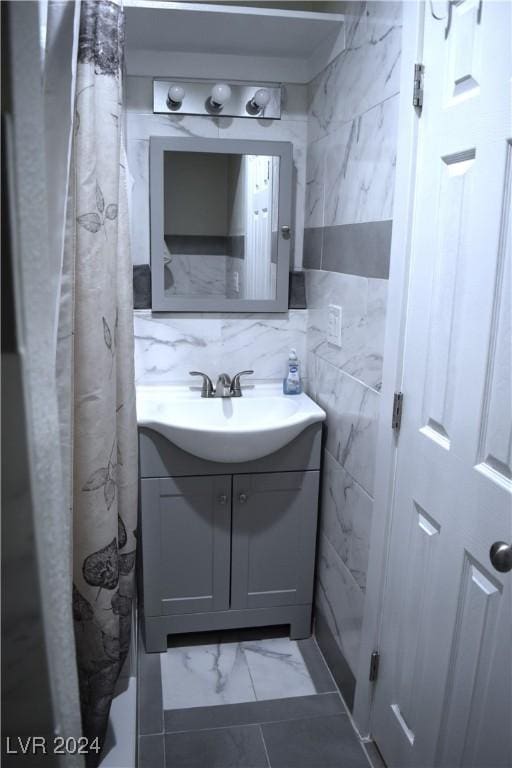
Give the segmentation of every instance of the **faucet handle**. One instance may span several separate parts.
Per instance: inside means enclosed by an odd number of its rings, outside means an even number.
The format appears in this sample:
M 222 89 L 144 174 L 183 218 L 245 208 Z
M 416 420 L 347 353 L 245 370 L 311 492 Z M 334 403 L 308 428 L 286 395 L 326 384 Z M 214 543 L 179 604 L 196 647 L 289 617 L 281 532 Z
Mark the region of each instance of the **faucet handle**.
M 215 392 L 212 381 L 208 375 L 202 372 L 196 371 L 190 371 L 188 375 L 197 376 L 201 376 L 203 380 L 202 382 L 201 395 L 202 398 L 208 398 L 213 397 Z
M 254 374 L 254 370 L 246 370 L 238 373 L 234 375 L 231 385 L 231 395 L 234 397 L 241 397 L 242 395 L 241 389 L 240 378 L 243 375 L 249 375 Z

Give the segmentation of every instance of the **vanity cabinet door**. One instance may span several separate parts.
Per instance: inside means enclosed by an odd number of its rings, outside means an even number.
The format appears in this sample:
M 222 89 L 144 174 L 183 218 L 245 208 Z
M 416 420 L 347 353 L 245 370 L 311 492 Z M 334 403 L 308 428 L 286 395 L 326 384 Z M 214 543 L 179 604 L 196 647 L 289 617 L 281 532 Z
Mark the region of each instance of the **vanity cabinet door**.
M 220 476 L 141 479 L 141 510 L 144 610 L 146 616 L 154 616 L 227 610 L 229 606 L 231 511 L 231 476 Z
M 312 601 L 316 539 L 319 471 L 314 471 L 245 475 L 234 475 L 233 483 L 231 608 L 236 609 L 308 604 Z

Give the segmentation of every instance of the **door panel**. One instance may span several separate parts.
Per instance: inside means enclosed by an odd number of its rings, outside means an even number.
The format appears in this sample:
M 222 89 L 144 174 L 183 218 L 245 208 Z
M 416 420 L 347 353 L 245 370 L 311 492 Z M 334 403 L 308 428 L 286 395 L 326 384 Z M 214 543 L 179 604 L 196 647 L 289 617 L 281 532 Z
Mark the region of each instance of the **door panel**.
M 145 613 L 149 616 L 225 610 L 229 608 L 231 500 L 231 476 L 146 479 L 141 480 L 141 502 Z
M 439 549 L 438 544 L 441 525 L 414 500 L 411 506 L 408 536 L 410 551 L 405 582 L 407 589 L 403 595 L 404 605 L 396 650 L 396 667 L 402 671 L 398 679 L 396 702 L 401 717 L 412 725 L 416 723 L 416 695 L 419 669 L 416 661 L 423 656 L 426 630 L 430 618 L 428 614 L 428 604 L 424 599 L 428 586 L 433 564 L 438 556 Z M 416 674 L 410 674 L 410 670 L 414 670 Z
M 233 477 L 233 519 L 231 607 L 235 609 L 267 607 L 311 603 L 312 597 L 316 536 L 319 471 L 238 475 Z
M 474 149 L 439 158 L 437 203 L 438 211 L 437 236 L 432 243 L 435 262 L 431 278 L 430 315 L 428 329 L 428 349 L 424 396 L 423 433 L 449 450 L 453 432 L 453 413 L 456 382 L 451 374 L 458 357 L 462 352 L 458 331 L 461 296 L 464 290 L 464 271 L 459 268 L 462 259 L 463 235 L 467 228 L 468 201 L 471 191 L 473 176 L 471 172 L 475 157 Z
M 500 207 L 500 235 L 495 281 L 492 299 L 493 307 L 488 354 L 485 375 L 485 388 L 482 403 L 480 423 L 481 423 L 477 458 L 478 468 L 506 486 L 512 479 L 511 441 L 512 423 L 511 409 L 507 406 L 512 400 L 511 360 L 512 316 L 512 284 L 511 261 L 512 239 L 511 191 L 512 183 L 512 144 L 509 140 L 506 145 L 505 178 L 502 203 Z
M 372 715 L 372 732 L 389 767 L 420 768 L 503 768 L 512 764 L 512 669 L 510 643 L 512 632 L 512 573 L 499 573 L 490 563 L 489 550 L 494 541 L 512 542 L 512 485 L 511 462 L 512 429 L 511 352 L 511 161 L 512 115 L 510 85 L 512 71 L 511 4 L 469 0 L 448 4 L 435 2 L 425 5 L 424 49 L 425 87 L 423 114 L 420 119 L 404 361 L 404 411 L 400 436 L 380 642 L 381 662 Z
M 478 2 L 464 2 L 459 6 L 455 6 L 452 10 L 451 24 L 446 18 L 448 30 L 446 53 L 448 64 L 445 71 L 444 86 L 445 106 L 450 106 L 458 102 L 478 96 L 478 92 L 482 81 L 481 65 L 482 47 L 481 21 L 482 5 Z
M 490 647 L 496 628 L 502 586 L 481 563 L 477 563 L 466 551 L 464 557 L 461 582 L 457 598 L 459 611 L 455 625 L 449 663 L 448 683 L 445 693 L 439 740 L 439 765 L 471 765 L 471 749 L 465 748 L 472 725 L 472 711 L 473 695 L 477 690 L 480 677 L 485 674 L 485 670 L 488 664 Z

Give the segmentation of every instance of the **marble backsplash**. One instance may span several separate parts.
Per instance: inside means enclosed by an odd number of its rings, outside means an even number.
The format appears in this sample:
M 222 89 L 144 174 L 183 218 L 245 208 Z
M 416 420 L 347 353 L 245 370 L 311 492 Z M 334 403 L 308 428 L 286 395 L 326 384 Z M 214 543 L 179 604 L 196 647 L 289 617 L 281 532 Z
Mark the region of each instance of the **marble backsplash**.
M 189 370 L 201 370 L 214 379 L 224 370 L 231 375 L 242 370 L 251 369 L 255 371 L 252 381 L 280 380 L 284 377 L 290 348 L 296 348 L 299 359 L 306 363 L 307 310 L 293 310 L 280 314 L 173 314 L 153 313 L 149 310 L 134 311 L 135 355 L 135 369 L 136 383 L 190 383 Z

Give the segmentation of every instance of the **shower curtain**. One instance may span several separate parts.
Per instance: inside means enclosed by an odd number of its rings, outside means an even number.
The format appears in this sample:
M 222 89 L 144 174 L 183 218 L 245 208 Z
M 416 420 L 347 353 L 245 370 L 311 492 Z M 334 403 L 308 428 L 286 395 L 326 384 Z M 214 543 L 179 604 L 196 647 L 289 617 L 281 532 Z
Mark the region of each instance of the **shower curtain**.
M 137 446 L 133 354 L 132 273 L 128 233 L 126 171 L 122 135 L 122 94 L 123 12 L 120 3 L 109 0 L 84 0 L 81 4 L 75 103 L 74 130 L 59 313 L 59 333 L 57 349 L 62 451 L 69 505 L 73 521 L 73 609 L 84 736 L 103 743 L 114 689 L 130 643 L 136 547 L 137 473 Z M 95 752 L 89 753 L 89 765 L 96 763 Z

